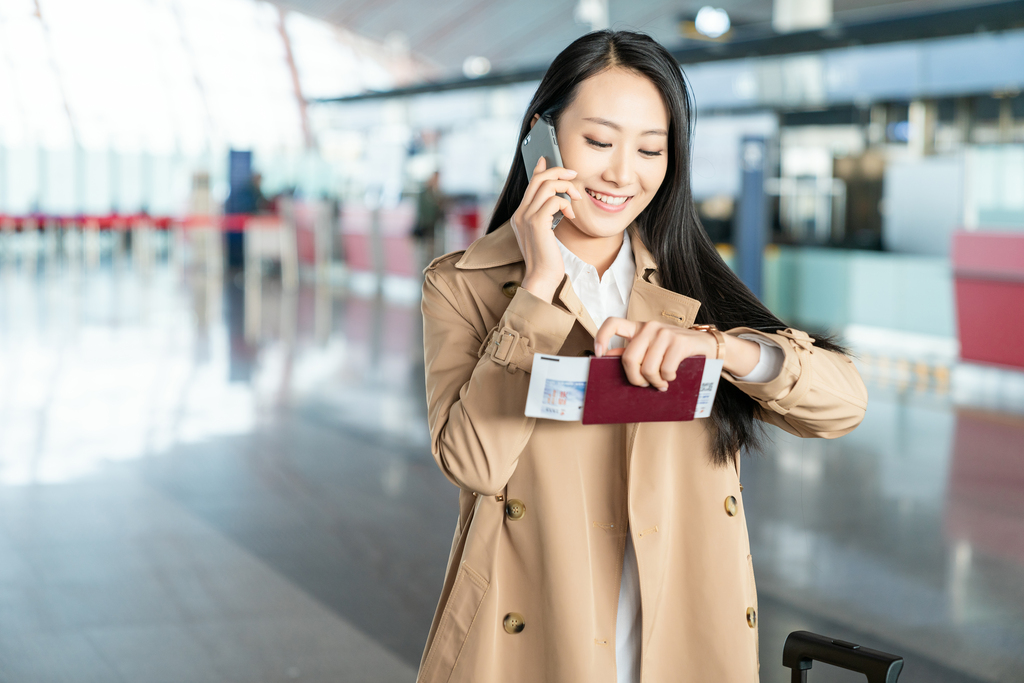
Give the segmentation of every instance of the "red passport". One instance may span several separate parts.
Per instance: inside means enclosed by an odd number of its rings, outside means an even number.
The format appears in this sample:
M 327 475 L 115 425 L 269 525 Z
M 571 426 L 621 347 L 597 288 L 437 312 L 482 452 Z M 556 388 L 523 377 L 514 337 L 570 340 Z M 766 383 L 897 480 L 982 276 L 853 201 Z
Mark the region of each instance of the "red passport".
M 667 421 L 681 421 L 694 419 L 704 368 L 705 358 L 701 356 L 687 358 L 679 366 L 676 379 L 668 384 L 668 390 L 663 392 L 651 387 L 639 387 L 630 383 L 623 368 L 620 355 L 591 359 L 582 415 L 582 424 L 608 424 Z

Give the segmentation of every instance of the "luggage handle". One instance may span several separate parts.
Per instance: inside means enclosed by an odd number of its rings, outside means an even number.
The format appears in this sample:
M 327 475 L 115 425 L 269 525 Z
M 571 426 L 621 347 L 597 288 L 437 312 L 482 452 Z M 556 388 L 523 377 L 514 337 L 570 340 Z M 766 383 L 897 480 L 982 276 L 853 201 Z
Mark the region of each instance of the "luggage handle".
M 807 670 L 811 669 L 813 660 L 837 666 L 866 675 L 869 683 L 895 683 L 902 669 L 904 660 L 897 656 L 844 641 L 826 637 L 806 631 L 795 631 L 789 635 L 784 646 L 783 665 L 792 670 L 792 683 L 807 683 Z

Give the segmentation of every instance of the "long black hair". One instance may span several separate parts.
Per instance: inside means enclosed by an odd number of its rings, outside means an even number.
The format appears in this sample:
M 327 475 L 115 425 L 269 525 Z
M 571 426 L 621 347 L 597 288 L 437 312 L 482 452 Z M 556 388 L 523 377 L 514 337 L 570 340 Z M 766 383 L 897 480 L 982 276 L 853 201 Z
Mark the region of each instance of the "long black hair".
M 554 59 L 544 76 L 524 116 L 519 137 L 520 146 L 530 130 L 534 115 L 549 115 L 557 126 L 560 115 L 573 100 L 581 82 L 608 68 L 619 67 L 646 77 L 659 89 L 670 114 L 668 166 L 665 179 L 652 201 L 636 219 L 639 234 L 657 264 L 660 285 L 701 302 L 695 323 L 715 325 L 721 329 L 745 326 L 771 333 L 788 327 L 769 311 L 725 263 L 700 223 L 690 187 L 691 143 L 693 132 L 693 101 L 679 65 L 665 48 L 647 35 L 632 32 L 604 30 L 590 33 L 574 41 Z M 714 428 L 711 458 L 716 465 L 731 464 L 735 453 L 742 448 L 760 450 L 765 434 L 762 423 L 757 419 L 761 406 L 731 383 L 721 382 L 710 418 Z M 517 153 L 487 229 L 490 233 L 506 222 L 519 206 L 529 181 L 522 157 Z M 844 352 L 831 338 L 815 336 L 816 346 L 828 350 Z

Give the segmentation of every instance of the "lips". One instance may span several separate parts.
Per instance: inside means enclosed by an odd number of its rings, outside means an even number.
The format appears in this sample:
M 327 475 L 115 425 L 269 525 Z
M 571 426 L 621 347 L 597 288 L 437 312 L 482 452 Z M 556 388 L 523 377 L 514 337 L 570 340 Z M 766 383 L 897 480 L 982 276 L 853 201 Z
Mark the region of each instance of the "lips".
M 631 198 L 630 196 L 619 196 L 601 193 L 591 190 L 587 187 L 586 191 L 589 195 L 601 202 L 613 206 L 619 206 L 623 204 Z
M 628 204 L 633 196 L 617 196 L 596 192 L 588 188 L 585 189 L 593 204 L 604 211 L 612 213 L 622 211 Z

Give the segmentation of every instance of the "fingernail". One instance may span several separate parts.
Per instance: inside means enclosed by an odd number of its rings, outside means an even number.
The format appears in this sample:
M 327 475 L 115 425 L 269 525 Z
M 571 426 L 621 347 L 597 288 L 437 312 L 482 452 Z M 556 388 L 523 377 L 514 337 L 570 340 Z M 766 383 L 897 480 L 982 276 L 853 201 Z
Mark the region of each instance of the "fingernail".
M 658 390 L 662 392 L 664 392 L 668 390 L 668 386 L 663 386 L 665 387 L 658 387 Z
M 569 169 L 567 169 L 568 173 L 569 173 L 574 176 L 577 175 L 577 172 L 573 170 Z
M 595 354 L 598 358 L 599 357 L 603 356 L 604 352 L 604 348 L 603 344 L 595 344 Z

